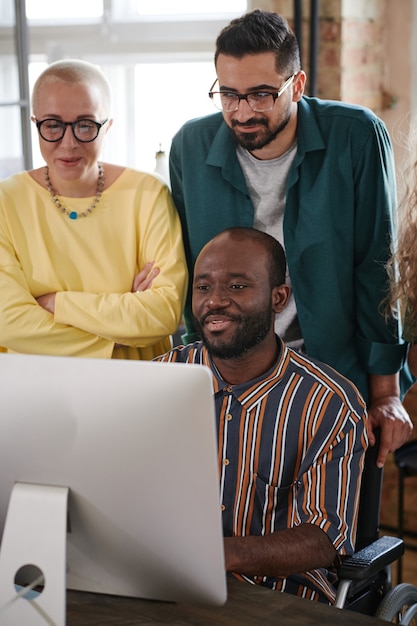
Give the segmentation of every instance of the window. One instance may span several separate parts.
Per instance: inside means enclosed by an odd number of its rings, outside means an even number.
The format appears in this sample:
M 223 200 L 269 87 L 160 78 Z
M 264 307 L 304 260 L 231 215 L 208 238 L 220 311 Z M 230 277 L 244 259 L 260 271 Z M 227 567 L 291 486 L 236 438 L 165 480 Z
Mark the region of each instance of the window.
M 103 156 L 104 160 L 150 171 L 155 168 L 155 155 L 160 149 L 168 153 L 172 137 L 185 120 L 215 112 L 207 94 L 215 76 L 213 60 L 215 40 L 219 32 L 229 21 L 247 10 L 247 0 L 213 0 L 209 3 L 201 3 L 194 0 L 90 0 L 73 0 L 69 3 L 62 3 L 55 0 L 25 0 L 30 38 L 29 79 L 31 88 L 38 75 L 47 64 L 61 58 L 80 58 L 97 64 L 109 79 L 113 89 L 114 107 L 113 111 L 114 123 L 106 138 Z M 17 75 L 10 77 L 10 64 L 7 54 L 0 57 L 0 85 L 18 85 Z M 31 124 L 34 168 L 44 164 L 39 149 L 36 128 Z M 14 139 L 8 136 L 7 145 L 21 144 L 16 132 L 16 122 L 7 126 L 15 134 Z M 4 45 L 0 39 L 0 56 L 4 52 Z M 146 96 L 152 92 L 152 99 Z
M 31 167 L 31 151 L 29 126 L 27 80 L 23 80 L 24 88 L 19 85 L 19 69 L 21 77 L 26 78 L 27 62 L 25 40 L 22 36 L 18 42 L 13 36 L 7 36 L 19 29 L 20 33 L 24 31 L 25 19 L 23 12 L 15 12 L 15 5 L 13 0 L 3 0 L 0 4 L 0 22 L 2 29 L 2 35 L 0 39 L 0 122 L 2 130 L 2 140 L 0 144 L 0 178 L 4 178 L 16 171 Z
M 158 149 L 168 152 L 172 138 L 176 131 L 189 119 L 215 112 L 211 102 L 207 94 L 213 81 L 214 69 L 213 61 L 208 62 L 178 63 L 170 63 L 168 70 L 166 64 L 140 64 L 135 67 L 136 89 L 135 93 L 136 119 L 135 161 L 140 168 L 149 170 L 153 166 L 155 153 Z M 149 100 L 146 96 L 147 92 L 154 95 Z
M 28 20 L 38 20 L 59 21 L 77 18 L 77 21 L 84 19 L 102 17 L 103 15 L 103 0 L 73 0 L 64 3 L 53 0 L 26 0 L 26 15 Z
M 198 2 L 194 0 L 152 0 L 152 3 L 147 0 L 135 0 L 134 4 L 135 12 L 140 15 L 183 15 L 187 14 L 200 15 L 230 13 L 245 13 L 247 2 L 243 0 L 210 0 L 210 2 Z

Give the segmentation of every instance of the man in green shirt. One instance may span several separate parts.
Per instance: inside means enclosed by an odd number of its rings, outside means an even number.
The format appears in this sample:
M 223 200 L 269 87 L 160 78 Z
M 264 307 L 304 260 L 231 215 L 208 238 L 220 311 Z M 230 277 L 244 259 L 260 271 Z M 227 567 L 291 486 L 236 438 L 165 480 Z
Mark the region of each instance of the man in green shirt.
M 297 41 L 285 20 L 277 14 L 256 10 L 234 21 L 221 32 L 217 40 L 215 59 L 217 78 L 210 91 L 210 96 L 221 113 L 188 122 L 174 137 L 170 157 L 171 184 L 174 200 L 181 217 L 190 272 L 203 245 L 223 229 L 233 226 L 249 226 L 270 233 L 284 245 L 288 266 L 287 282 L 293 287 L 287 315 L 277 318 L 275 330 L 290 346 L 329 364 L 355 383 L 368 403 L 370 420 L 370 444 L 375 444 L 375 429 L 381 427 L 381 440 L 377 460 L 381 468 L 388 453 L 396 449 L 410 436 L 412 424 L 400 400 L 399 373 L 403 365 L 407 345 L 401 342 L 397 320 L 384 318 L 380 311 L 387 289 L 386 263 L 392 234 L 392 215 L 396 205 L 395 177 L 391 144 L 384 123 L 370 111 L 360 107 L 303 96 L 306 77 L 301 69 Z M 188 307 L 185 313 L 188 342 L 195 337 Z

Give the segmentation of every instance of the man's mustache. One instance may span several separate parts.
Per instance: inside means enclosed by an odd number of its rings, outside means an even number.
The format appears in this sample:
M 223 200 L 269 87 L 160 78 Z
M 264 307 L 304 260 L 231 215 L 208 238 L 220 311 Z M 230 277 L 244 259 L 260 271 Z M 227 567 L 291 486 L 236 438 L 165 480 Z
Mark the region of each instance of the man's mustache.
M 231 120 L 232 129 L 233 128 L 241 126 L 247 127 L 263 125 L 268 126 L 268 122 L 266 119 L 262 118 L 258 119 L 259 118 L 252 118 L 244 122 L 239 122 L 239 121 L 235 119 Z
M 199 319 L 200 324 L 204 324 L 209 317 L 216 317 L 216 316 L 224 318 L 229 320 L 230 321 L 240 321 L 240 317 L 230 315 L 230 313 L 224 312 L 224 311 L 220 309 L 215 311 L 211 311 L 207 313 Z

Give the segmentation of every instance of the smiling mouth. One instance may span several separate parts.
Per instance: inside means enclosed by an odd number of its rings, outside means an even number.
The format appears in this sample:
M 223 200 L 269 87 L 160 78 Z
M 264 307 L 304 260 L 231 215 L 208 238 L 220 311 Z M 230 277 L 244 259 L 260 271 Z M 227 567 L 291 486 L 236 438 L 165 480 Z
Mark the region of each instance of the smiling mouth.
M 219 317 L 211 315 L 207 317 L 204 321 L 204 325 L 209 331 L 214 332 L 218 332 L 226 328 L 235 321 L 233 318 L 227 317 Z

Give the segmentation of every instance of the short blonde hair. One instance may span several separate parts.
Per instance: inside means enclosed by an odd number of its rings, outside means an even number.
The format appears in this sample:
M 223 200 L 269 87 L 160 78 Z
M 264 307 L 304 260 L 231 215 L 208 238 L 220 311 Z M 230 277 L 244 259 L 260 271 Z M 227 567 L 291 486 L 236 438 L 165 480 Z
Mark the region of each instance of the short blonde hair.
M 35 83 L 32 93 L 31 101 L 32 113 L 34 114 L 37 107 L 40 95 L 40 90 L 45 83 L 61 82 L 69 84 L 76 84 L 83 83 L 97 87 L 102 95 L 102 105 L 107 116 L 110 116 L 112 97 L 110 84 L 102 72 L 94 65 L 88 62 L 76 59 L 66 59 L 57 61 L 51 64 L 40 74 Z

